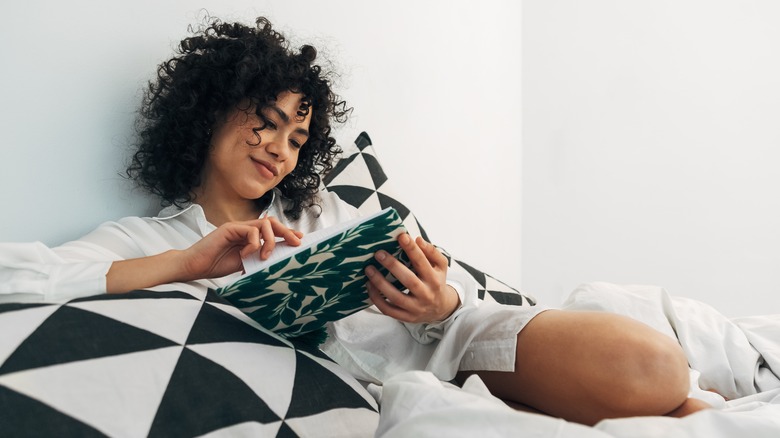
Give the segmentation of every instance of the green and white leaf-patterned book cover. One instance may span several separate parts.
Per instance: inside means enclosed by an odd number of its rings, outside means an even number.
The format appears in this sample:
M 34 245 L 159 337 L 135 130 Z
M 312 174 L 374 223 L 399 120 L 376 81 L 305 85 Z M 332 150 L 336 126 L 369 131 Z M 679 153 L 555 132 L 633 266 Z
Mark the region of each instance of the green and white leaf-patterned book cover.
M 375 252 L 381 249 L 386 251 L 408 265 L 408 261 L 396 238 L 406 231 L 398 214 L 393 208 L 387 208 L 375 214 L 305 235 L 300 246 L 294 247 L 280 242 L 268 260 L 260 262 L 259 257 L 244 260 L 246 274 L 233 283 L 216 291 L 226 299 L 264 327 L 285 337 L 295 337 L 321 328 L 328 322 L 338 320 L 371 305 L 367 294 L 365 269 L 370 263 L 393 281 L 392 275 L 374 259 Z

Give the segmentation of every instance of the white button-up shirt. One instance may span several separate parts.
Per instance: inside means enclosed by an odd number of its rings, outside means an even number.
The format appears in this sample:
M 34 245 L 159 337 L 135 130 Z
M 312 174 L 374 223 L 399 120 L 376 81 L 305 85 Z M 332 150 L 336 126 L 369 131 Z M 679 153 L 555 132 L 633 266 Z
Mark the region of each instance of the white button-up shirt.
M 114 261 L 155 255 L 173 249 L 186 249 L 216 228 L 207 221 L 201 206 L 192 204 L 183 208 L 172 206 L 164 209 L 155 217 L 128 217 L 104 223 L 82 238 L 51 248 L 41 243 L 0 243 L 0 302 L 21 301 L 59 302 L 106 292 L 106 274 Z M 396 372 L 406 369 L 427 369 L 436 343 L 462 311 L 477 306 L 476 282 L 463 271 L 449 269 L 447 282 L 459 293 L 461 307 L 445 321 L 429 324 L 402 324 L 382 314 L 374 306 L 329 326 L 330 338 L 322 348 L 357 375 L 371 381 L 380 381 Z M 338 224 L 356 217 L 357 210 L 326 190 L 320 193 L 320 205 L 305 209 L 299 220 L 291 220 L 282 213 L 288 202 L 276 190 L 266 211 L 288 227 L 306 233 Z M 225 277 L 162 285 L 149 289 L 158 290 L 181 290 L 199 293 L 224 286 L 236 280 L 240 272 Z M 398 350 L 405 352 L 397 370 L 387 366 L 389 361 L 398 362 L 387 354 L 397 355 Z M 457 358 L 447 356 L 444 361 L 451 370 L 443 374 L 452 374 L 457 368 Z
M 183 208 L 172 206 L 165 208 L 155 217 L 128 217 L 104 223 L 84 237 L 50 249 L 41 243 L 0 243 L 0 301 L 38 301 L 57 302 L 106 292 L 106 274 L 114 261 L 156 255 L 172 249 L 186 249 L 217 228 L 208 222 L 201 207 L 195 203 Z M 289 220 L 282 212 L 288 202 L 275 193 L 266 211 L 270 216 L 274 216 L 287 226 L 306 233 L 350 219 L 356 214 L 354 209 L 329 192 L 322 192 L 323 214 L 317 216 L 318 208 L 314 207 L 304 212 L 299 220 Z M 188 286 L 204 289 L 221 287 L 241 275 L 237 273 L 223 278 L 193 281 Z M 167 284 L 155 289 L 171 290 Z

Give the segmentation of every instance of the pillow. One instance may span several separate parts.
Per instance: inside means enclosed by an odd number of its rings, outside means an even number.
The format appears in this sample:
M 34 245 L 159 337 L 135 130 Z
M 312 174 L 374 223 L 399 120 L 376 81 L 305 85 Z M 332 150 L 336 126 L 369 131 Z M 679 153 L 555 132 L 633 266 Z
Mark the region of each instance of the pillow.
M 119 295 L 102 295 L 76 299 L 64 304 L 0 303 L 0 430 L 11 435 L 56 436 L 190 436 L 222 433 L 253 436 L 372 436 L 378 423 L 377 405 L 367 391 L 352 377 L 314 348 L 287 341 L 263 329 L 212 291 L 200 297 L 177 291 L 165 292 L 137 291 Z
M 341 199 L 358 209 L 364 215 L 368 215 L 389 207 L 395 208 L 409 233 L 414 236 L 422 236 L 425 240 L 429 240 L 427 234 L 411 212 L 404 204 L 397 200 L 386 175 L 376 156 L 370 139 L 367 133 L 362 132 L 352 145 L 343 148 L 342 156 L 323 180 L 324 185 L 327 190 L 337 194 Z
M 430 241 L 427 234 L 414 215 L 399 199 L 380 164 L 371 141 L 367 133 L 362 132 L 352 145 L 343 148 L 342 158 L 337 162 L 333 169 L 323 180 L 326 189 L 337 194 L 341 199 L 355 207 L 364 215 L 373 213 L 388 207 L 393 207 L 397 210 L 410 234 L 414 236 L 422 236 L 425 240 Z M 480 285 L 478 292 L 480 299 L 491 300 L 510 305 L 536 305 L 536 299 L 498 280 L 494 277 L 459 260 L 454 258 L 441 248 L 438 248 L 450 259 L 450 266 L 454 263 L 465 269 Z

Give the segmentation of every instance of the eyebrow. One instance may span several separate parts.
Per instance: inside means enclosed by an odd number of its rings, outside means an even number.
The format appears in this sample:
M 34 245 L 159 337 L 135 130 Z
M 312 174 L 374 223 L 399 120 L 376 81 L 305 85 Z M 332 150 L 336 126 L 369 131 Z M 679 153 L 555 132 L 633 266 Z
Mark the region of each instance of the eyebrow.
M 282 110 L 276 106 L 270 106 L 269 108 L 275 112 L 282 120 L 283 122 L 288 123 L 290 122 L 290 117 Z M 305 129 L 301 128 L 297 128 L 293 131 L 309 138 L 309 132 Z

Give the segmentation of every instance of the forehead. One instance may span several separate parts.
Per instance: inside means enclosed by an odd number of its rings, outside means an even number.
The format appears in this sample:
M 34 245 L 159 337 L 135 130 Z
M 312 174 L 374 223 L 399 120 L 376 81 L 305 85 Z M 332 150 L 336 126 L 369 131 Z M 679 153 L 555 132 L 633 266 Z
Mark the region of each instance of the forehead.
M 227 120 L 243 125 L 250 121 L 250 117 L 254 114 L 263 117 L 271 117 L 286 124 L 297 125 L 297 128 L 302 128 L 307 130 L 311 122 L 313 109 L 303 95 L 299 93 L 293 93 L 288 91 L 279 94 L 276 99 L 265 106 L 262 106 L 251 98 L 245 98 L 231 110 L 227 112 L 226 117 Z
M 289 118 L 294 120 L 297 122 L 303 122 L 309 120 L 311 116 L 312 110 L 310 103 L 303 94 L 286 91 L 279 94 L 275 102 L 269 107 L 277 112 L 281 111 L 285 115 Z

